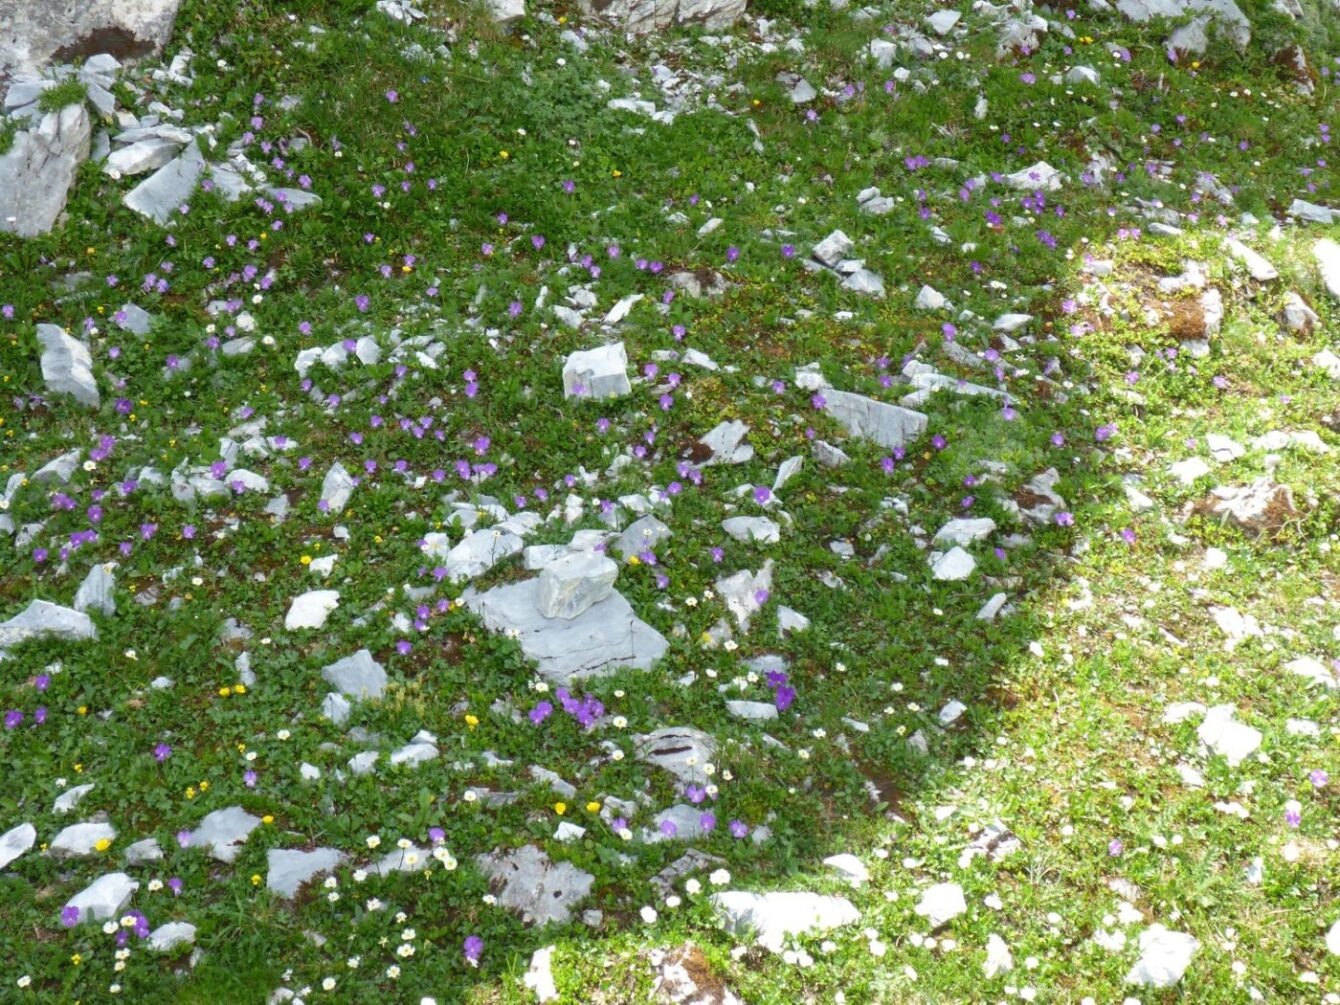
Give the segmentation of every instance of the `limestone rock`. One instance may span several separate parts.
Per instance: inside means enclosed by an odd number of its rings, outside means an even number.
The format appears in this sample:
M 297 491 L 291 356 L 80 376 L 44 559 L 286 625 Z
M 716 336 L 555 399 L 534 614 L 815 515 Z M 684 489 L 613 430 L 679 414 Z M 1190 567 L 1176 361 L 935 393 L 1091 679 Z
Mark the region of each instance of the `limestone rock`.
M 93 56 L 84 66 L 97 70 L 120 59 L 144 57 L 160 51 L 169 39 L 180 0 L 85 0 L 72 4 L 42 0 L 0 0 L 0 80 L 17 71 L 35 73 L 53 59 L 68 62 L 80 57 Z
M 86 857 L 95 853 L 99 842 L 104 841 L 114 841 L 117 832 L 109 823 L 93 821 L 71 825 L 61 830 L 53 839 L 48 847 L 48 854 L 55 858 L 63 858 Z
M 170 952 L 182 946 L 194 943 L 197 930 L 196 926 L 190 923 L 177 921 L 164 924 L 150 932 L 147 943 L 149 949 L 159 952 Z
M 1171 931 L 1156 923 L 1143 932 L 1139 938 L 1140 957 L 1125 977 L 1127 983 L 1156 988 L 1169 988 L 1178 983 L 1184 974 L 1200 944 L 1192 935 Z
M 225 863 L 233 862 L 250 833 L 261 824 L 261 820 L 237 806 L 210 812 L 191 835 L 191 845 L 208 849 L 214 858 Z
M 579 0 L 578 6 L 587 16 L 599 16 L 621 28 L 628 34 L 643 34 L 664 29 L 674 25 L 696 24 L 708 29 L 717 30 L 728 27 L 743 15 L 746 5 L 745 0 Z
M 78 923 L 113 920 L 118 919 L 140 884 L 125 874 L 120 872 L 103 875 L 65 903 L 65 908 L 75 908 L 78 913 Z
M 737 936 L 752 934 L 757 943 L 779 954 L 790 937 L 824 932 L 860 921 L 860 912 L 846 898 L 803 892 L 754 893 L 743 891 L 726 891 L 712 896 L 710 902 L 727 929 Z
M 318 629 L 323 627 L 328 617 L 338 606 L 339 592 L 334 590 L 314 590 L 300 595 L 293 600 L 285 618 L 285 629 L 292 631 L 298 629 Z
M 0 836 L 0 869 L 4 869 L 32 847 L 36 839 L 36 828 L 30 823 L 25 822 L 10 829 Z
M 565 556 L 547 566 L 540 574 L 536 590 L 539 612 L 546 618 L 573 619 L 610 595 L 618 575 L 618 566 L 610 559 L 597 553 L 578 553 Z
M 599 347 L 595 349 L 575 352 L 568 356 L 563 368 L 564 397 L 580 397 L 598 400 L 625 395 L 631 393 L 631 385 L 627 373 L 628 360 L 624 343 L 618 342 Z
M 480 855 L 476 859 L 479 868 L 492 880 L 499 904 L 518 912 L 525 923 L 539 925 L 551 922 L 562 924 L 570 920 L 573 908 L 589 894 L 595 877 L 567 862 L 553 863 L 542 850 L 533 845 L 525 845 L 512 851 Z
M 73 641 L 96 638 L 96 629 L 89 617 L 84 613 L 43 600 L 32 600 L 25 610 L 0 624 L 0 650 L 32 639 L 53 638 Z
M 88 347 L 82 342 L 66 334 L 59 326 L 48 324 L 37 325 L 37 338 L 42 348 L 40 362 L 43 378 L 48 390 L 55 393 L 69 394 L 82 404 L 95 408 L 100 404 L 100 394 L 91 370 L 92 360 Z
M 345 696 L 362 699 L 377 699 L 381 697 L 387 682 L 387 676 L 383 667 L 374 660 L 368 649 L 362 649 L 323 668 L 321 677 Z
M 319 874 L 331 871 L 344 861 L 345 855 L 336 849 L 319 848 L 312 851 L 281 849 L 269 849 L 268 854 L 268 868 L 266 884 L 270 891 L 286 898 L 293 898 L 301 886 Z
M 161 225 L 166 224 L 183 204 L 187 203 L 194 192 L 204 166 L 204 158 L 198 146 L 193 143 L 187 146 L 182 154 L 161 168 L 126 194 L 123 200 L 126 206 Z
M 925 431 L 929 420 L 925 414 L 875 400 L 855 393 L 832 390 L 823 393 L 826 400 L 824 411 L 853 435 L 870 440 L 889 450 L 904 446 Z
M 29 237 L 49 232 L 64 210 L 68 192 L 79 166 L 89 156 L 91 125 L 86 107 L 81 102 L 44 115 L 35 127 L 15 134 L 9 149 L 0 159 L 0 231 Z M 0 0 L 0 38 L 0 63 L 5 62 L 10 21 L 6 8 L 22 8 L 31 5 L 31 0 Z M 53 4 L 37 3 L 37 7 L 55 8 Z M 0 67 L 0 80 L 5 77 Z

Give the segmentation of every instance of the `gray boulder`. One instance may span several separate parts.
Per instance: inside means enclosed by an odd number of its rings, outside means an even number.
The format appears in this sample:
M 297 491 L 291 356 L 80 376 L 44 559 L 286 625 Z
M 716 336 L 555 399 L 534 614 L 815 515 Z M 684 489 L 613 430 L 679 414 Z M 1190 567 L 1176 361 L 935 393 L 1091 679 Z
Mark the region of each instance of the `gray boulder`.
M 189 144 L 181 154 L 126 194 L 123 200 L 126 206 L 161 225 L 166 224 L 184 203 L 188 202 L 195 189 L 205 164 L 203 156 L 196 144 Z
M 293 898 L 301 886 L 319 874 L 331 871 L 344 861 L 345 855 L 336 849 L 320 848 L 310 851 L 284 849 L 270 849 L 268 853 L 268 870 L 266 883 L 269 890 L 285 898 Z
M 82 102 L 44 115 L 34 128 L 16 133 L 9 150 L 0 159 L 0 231 L 27 237 L 49 232 L 65 207 L 67 195 L 79 165 L 89 156 L 92 123 Z M 6 4 L 24 4 L 26 0 L 0 0 L 0 62 L 4 61 L 5 39 L 9 33 L 4 26 L 12 23 L 6 16 Z M 55 6 L 39 2 L 37 6 Z
M 125 874 L 117 872 L 100 877 L 65 904 L 65 908 L 75 908 L 78 912 L 78 922 L 117 920 L 140 884 Z
M 594 876 L 567 862 L 553 863 L 542 850 L 531 844 L 507 853 L 498 852 L 477 856 L 476 861 L 481 870 L 493 881 L 499 904 L 518 912 L 526 923 L 542 925 L 552 922 L 565 923 L 570 919 L 574 906 L 588 895 L 594 882 Z
M 594 552 L 570 554 L 546 566 L 538 578 L 537 591 L 538 610 L 544 617 L 571 620 L 611 595 L 618 573 L 618 566 L 610 559 Z
M 18 71 L 35 72 L 53 59 L 67 62 L 82 57 L 93 57 L 88 63 L 96 69 L 117 59 L 140 58 L 160 52 L 170 37 L 180 0 L 80 0 L 76 4 L 65 0 L 0 0 L 0 79 Z
M 95 408 L 100 404 L 100 394 L 91 370 L 92 362 L 89 350 L 84 343 L 68 335 L 58 325 L 40 324 L 37 328 L 37 338 L 42 348 L 40 363 L 43 378 L 48 390 L 54 393 L 69 394 L 82 404 Z
M 599 16 L 615 24 L 629 34 L 642 34 L 667 28 L 673 25 L 697 24 L 714 31 L 730 26 L 744 14 L 746 4 L 744 0 L 578 0 L 578 6 L 586 16 Z
M 33 600 L 25 610 L 0 624 L 0 650 L 32 639 L 53 638 L 68 640 L 79 640 L 96 638 L 96 629 L 86 614 L 43 600 Z

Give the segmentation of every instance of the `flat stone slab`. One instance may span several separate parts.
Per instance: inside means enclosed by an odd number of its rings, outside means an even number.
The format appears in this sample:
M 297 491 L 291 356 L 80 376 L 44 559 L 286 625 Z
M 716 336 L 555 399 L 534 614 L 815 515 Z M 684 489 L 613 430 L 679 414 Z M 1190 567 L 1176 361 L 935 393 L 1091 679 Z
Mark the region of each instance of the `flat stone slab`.
M 53 2 L 49 0 L 0 0 L 0 79 L 18 72 L 34 73 L 53 60 L 66 62 L 103 53 L 122 59 L 144 57 L 160 51 L 169 39 L 180 0 L 81 0 L 77 3 Z
M 126 206 L 161 225 L 168 223 L 182 205 L 187 203 L 196 190 L 197 184 L 205 165 L 204 156 L 193 142 L 185 148 L 182 154 L 161 168 L 126 194 L 123 200 Z
M 261 824 L 261 819 L 236 806 L 210 812 L 191 835 L 191 845 L 207 848 L 215 859 L 228 863 L 233 862 L 250 833 Z
M 323 668 L 321 677 L 349 698 L 376 699 L 381 697 L 388 679 L 383 667 L 375 661 L 368 649 L 362 649 Z
M 10 829 L 0 836 L 0 869 L 3 869 L 31 849 L 36 839 L 36 828 L 30 823 L 25 822 Z
M 590 350 L 574 352 L 567 357 L 562 372 L 565 397 L 589 398 L 599 400 L 625 395 L 631 393 L 631 384 L 627 375 L 628 360 L 624 343 L 617 342 Z
M 57 222 L 65 208 L 68 193 L 78 168 L 90 153 L 91 122 L 86 108 L 81 102 L 43 115 L 34 128 L 16 133 L 8 150 L 0 159 L 0 231 L 27 237 L 47 233 Z M 32 0 L 0 0 L 0 42 L 0 62 L 4 62 L 14 7 L 32 6 Z M 55 7 L 51 4 L 36 3 L 38 7 Z M 6 75 L 0 69 L 0 80 Z
M 73 908 L 78 911 L 78 923 L 119 919 L 123 910 L 140 884 L 124 873 L 118 873 L 103 875 L 64 904 L 66 909 Z
M 327 618 L 338 606 L 339 592 L 334 590 L 314 590 L 303 594 L 293 599 L 285 618 L 285 628 L 289 630 L 319 628 L 323 627 Z
M 546 566 L 538 578 L 537 597 L 539 612 L 547 618 L 573 619 L 612 594 L 618 571 L 616 563 L 603 555 L 592 552 L 569 554 Z
M 622 665 L 647 670 L 665 653 L 669 643 L 659 632 L 638 618 L 627 601 L 616 591 L 572 619 L 546 618 L 538 608 L 538 578 L 496 587 L 484 593 L 466 592 L 466 606 L 480 616 L 490 630 L 500 632 L 515 631 L 524 654 L 538 663 L 539 674 L 557 685 L 603 673 Z
M 823 932 L 858 922 L 861 914 L 846 898 L 803 892 L 752 893 L 745 891 L 727 891 L 712 895 L 710 902 L 726 929 L 738 936 L 753 935 L 757 943 L 774 952 L 780 953 L 789 937 Z
M 588 895 L 594 882 L 594 876 L 567 862 L 553 863 L 542 850 L 530 844 L 506 853 L 497 852 L 478 856 L 476 860 L 479 867 L 493 882 L 500 905 L 518 912 L 527 924 L 541 925 L 551 922 L 562 924 L 570 920 L 574 906 Z
M 717 750 L 716 740 L 709 734 L 691 727 L 663 727 L 645 735 L 636 737 L 637 757 L 640 761 L 665 770 L 683 782 L 701 782 L 706 776 L 703 766 L 712 760 Z
M 114 827 L 109 823 L 93 821 L 75 824 L 62 829 L 51 842 L 48 848 L 48 853 L 55 858 L 85 857 L 96 853 L 98 843 L 104 840 L 110 842 L 114 840 L 117 833 Z
M 82 342 L 66 334 L 59 326 L 48 324 L 37 325 L 37 338 L 42 348 L 40 364 L 45 385 L 50 392 L 69 395 L 82 404 L 95 409 L 100 403 L 100 393 L 91 370 L 92 360 L 88 347 Z
M 159 952 L 169 952 L 181 946 L 194 943 L 197 931 L 196 926 L 187 922 L 169 922 L 153 930 L 148 937 L 147 944 L 149 949 Z
M 76 593 L 73 606 L 75 611 L 82 612 L 93 610 L 108 616 L 114 615 L 116 611 L 115 590 L 115 578 L 109 567 L 104 564 L 97 564 L 92 567 Z
M 870 440 L 890 450 L 902 447 L 926 431 L 928 417 L 923 413 L 875 400 L 858 394 L 828 389 L 823 392 L 826 402 L 824 411 L 847 430 L 851 435 Z
M 1139 941 L 1140 957 L 1126 976 L 1126 983 L 1157 988 L 1170 988 L 1180 981 L 1200 945 L 1199 941 L 1189 934 L 1171 931 L 1156 923 L 1140 934 Z
M 301 886 L 320 874 L 332 871 L 345 860 L 345 855 L 336 849 L 320 848 L 312 851 L 281 849 L 269 849 L 268 854 L 268 870 L 266 884 L 270 891 L 286 898 L 293 898 Z
M 75 641 L 96 638 L 96 629 L 89 617 L 84 613 L 43 600 L 33 600 L 24 611 L 0 624 L 0 650 L 34 639 L 52 638 L 70 641 Z

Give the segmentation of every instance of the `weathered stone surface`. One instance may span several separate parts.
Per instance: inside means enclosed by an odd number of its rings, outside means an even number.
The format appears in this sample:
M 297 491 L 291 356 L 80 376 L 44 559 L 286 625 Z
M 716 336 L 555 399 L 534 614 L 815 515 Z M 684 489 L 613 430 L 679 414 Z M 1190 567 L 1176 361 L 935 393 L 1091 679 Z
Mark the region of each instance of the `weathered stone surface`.
M 491 16 L 496 23 L 505 27 L 509 27 L 526 15 L 524 0 L 487 0 L 487 5 Z
M 197 144 L 192 143 L 185 148 L 182 154 L 161 168 L 126 194 L 123 200 L 125 205 L 161 225 L 167 223 L 183 204 L 187 203 L 194 192 L 205 163 Z
M 147 944 L 149 949 L 159 952 L 169 952 L 182 946 L 194 943 L 197 930 L 196 926 L 190 923 L 177 921 L 164 924 L 153 930 L 148 937 Z
M 58 325 L 40 324 L 35 332 L 42 349 L 40 362 L 43 378 L 48 390 L 55 393 L 69 394 L 82 404 L 96 408 L 100 402 L 100 394 L 91 370 L 92 360 L 88 347 L 80 341 L 66 334 Z
M 388 679 L 383 667 L 374 660 L 369 650 L 361 649 L 352 655 L 339 660 L 323 668 L 321 677 L 345 695 L 352 698 L 367 699 L 376 699 L 381 697 Z
M 481 616 L 490 631 L 515 631 L 524 654 L 538 663 L 538 673 L 555 684 L 566 684 L 575 679 L 598 675 L 623 665 L 646 670 L 665 653 L 669 643 L 653 628 L 638 618 L 626 600 L 617 591 L 572 619 L 546 618 L 538 609 L 538 578 L 497 587 L 482 594 L 466 592 L 466 606 Z
M 1192 935 L 1171 931 L 1156 923 L 1143 932 L 1139 938 L 1140 957 L 1125 977 L 1127 983 L 1157 988 L 1168 988 L 1178 983 L 1184 974 L 1200 944 Z
M 95 821 L 75 824 L 62 829 L 51 842 L 48 848 L 48 853 L 55 858 L 84 857 L 95 854 L 98 841 L 114 841 L 117 831 L 108 823 Z
M 626 528 L 612 545 L 612 550 L 623 556 L 637 555 L 646 550 L 651 549 L 671 535 L 671 528 L 655 517 L 648 515 L 637 520 Z
M 75 449 L 57 456 L 37 470 L 32 476 L 31 481 L 40 485 L 56 484 L 63 485 L 67 484 L 77 471 L 83 455 L 83 450 Z
M 715 584 L 718 593 L 729 611 L 735 618 L 738 626 L 742 632 L 747 632 L 752 616 L 762 609 L 772 587 L 773 563 L 770 558 L 757 573 L 747 569 L 740 570 L 728 577 L 718 579 Z
M 939 581 L 961 581 L 970 577 L 976 566 L 976 562 L 973 556 L 960 547 L 956 546 L 943 553 L 933 553 L 931 559 L 933 578 Z
M 457 544 L 446 551 L 444 561 L 447 577 L 453 580 L 471 579 L 488 571 L 498 562 L 522 551 L 525 541 L 519 536 L 496 526 L 470 532 Z M 427 546 L 424 553 L 433 555 L 446 540 L 445 535 L 429 534 L 425 539 Z
M 293 600 L 285 618 L 285 628 L 291 631 L 298 629 L 319 628 L 323 627 L 327 618 L 338 606 L 339 592 L 334 590 L 314 590 L 300 595 Z
M 1204 53 L 1208 45 L 1207 27 L 1212 20 L 1217 20 L 1225 27 L 1238 46 L 1245 46 L 1251 39 L 1251 24 L 1234 0 L 1116 0 L 1115 7 L 1124 15 L 1135 22 L 1145 22 L 1157 17 L 1162 17 L 1179 20 L 1194 14 L 1189 22 L 1176 29 L 1168 39 L 1168 47 L 1185 53 Z
M 734 539 L 743 543 L 778 543 L 780 539 L 780 525 L 768 517 L 738 516 L 729 518 L 722 522 L 722 529 Z
M 1297 514 L 1291 490 L 1288 485 L 1278 484 L 1267 478 L 1260 478 L 1247 485 L 1217 487 L 1212 490 L 1208 506 L 1211 513 L 1220 516 L 1244 530 L 1256 533 L 1275 528 Z
M 936 928 L 965 912 L 967 907 L 962 888 L 956 883 L 941 883 L 932 886 L 924 891 L 915 909 L 916 913 L 927 918 L 932 928 Z
M 700 443 L 712 452 L 710 457 L 702 463 L 704 467 L 716 464 L 742 464 L 752 459 L 754 455 L 754 448 L 743 441 L 749 430 L 749 426 L 741 420 L 731 420 L 721 422 L 700 439 Z
M 180 0 L 80 0 L 76 4 L 51 0 L 0 0 L 0 79 L 18 72 L 34 73 L 53 60 L 69 62 L 81 57 L 107 54 L 93 68 L 100 73 L 103 64 L 118 59 L 139 58 L 160 51 L 169 39 Z
M 728 712 L 735 717 L 747 720 L 755 721 L 776 719 L 779 715 L 775 704 L 765 702 L 742 700 L 727 700 L 725 704 Z
M 1004 176 L 1003 181 L 1009 187 L 1017 190 L 1030 191 L 1038 190 L 1055 191 L 1062 187 L 1062 176 L 1060 172 L 1044 161 L 1040 161 L 1030 166 Z
M 84 613 L 43 600 L 33 600 L 25 610 L 0 624 L 0 650 L 32 639 L 53 638 L 72 641 L 96 638 L 96 629 L 89 617 Z
M 579 8 L 586 14 L 599 16 L 614 23 L 629 34 L 641 34 L 677 25 L 697 24 L 709 29 L 722 29 L 734 23 L 745 12 L 746 0 L 579 0 Z
M 115 592 L 115 577 L 106 564 L 95 564 L 90 570 L 76 593 L 73 604 L 74 610 L 80 612 L 97 611 L 107 616 L 114 616 L 116 609 Z
M 631 393 L 631 385 L 627 373 L 628 360 L 624 343 L 618 342 L 599 347 L 595 349 L 575 352 L 568 356 L 563 367 L 563 381 L 565 397 L 575 397 L 599 400 L 625 395 Z
M 542 850 L 532 845 L 525 845 L 513 851 L 481 855 L 476 858 L 477 865 L 493 882 L 498 901 L 503 906 L 518 912 L 525 923 L 539 925 L 555 922 L 562 924 L 570 920 L 573 908 L 589 894 L 595 877 L 567 862 L 553 863 Z
M 176 157 L 182 145 L 160 138 L 148 138 L 114 150 L 103 163 L 103 172 L 123 177 L 131 176 L 159 169 L 167 164 Z
M 56 815 L 62 815 L 71 812 L 87 794 L 93 790 L 95 784 L 90 783 L 68 788 L 54 801 L 52 812 Z
M 744 891 L 727 891 L 711 896 L 710 901 L 725 927 L 736 936 L 753 935 L 757 943 L 774 952 L 781 952 L 789 937 L 823 932 L 860 921 L 860 912 L 846 898 L 803 892 L 785 892 L 755 893 Z
M 597 553 L 578 553 L 565 556 L 547 566 L 538 577 L 537 592 L 538 611 L 545 617 L 571 620 L 611 594 L 618 574 L 618 566 L 610 559 Z
M 301 886 L 319 874 L 332 871 L 345 860 L 345 855 L 336 849 L 328 848 L 319 848 L 312 851 L 284 849 L 269 849 L 268 854 L 268 868 L 266 884 L 270 891 L 286 898 L 293 898 Z
M 1336 303 L 1340 305 L 1340 244 L 1328 238 L 1320 240 L 1314 245 L 1313 254 L 1322 283 L 1330 296 Z
M 950 520 L 940 528 L 933 539 L 935 544 L 952 544 L 965 547 L 989 537 L 996 529 L 996 522 L 989 518 L 959 518 Z
M 1237 766 L 1260 747 L 1262 740 L 1262 732 L 1236 720 L 1237 708 L 1230 703 L 1209 708 L 1196 734 L 1211 752 L 1225 757 L 1230 766 Z
M 140 884 L 125 874 L 117 872 L 101 876 L 79 893 L 66 902 L 65 907 L 78 910 L 78 923 L 118 919 Z
M 870 440 L 888 449 L 902 447 L 925 431 L 928 421 L 925 414 L 875 400 L 855 393 L 832 390 L 824 391 L 826 402 L 823 410 L 853 435 Z
M 0 159 L 0 231 L 26 237 L 46 233 L 52 228 L 64 209 L 68 192 L 78 167 L 89 156 L 91 125 L 87 110 L 82 103 L 45 114 L 35 127 L 15 134 L 9 149 Z M 4 59 L 7 20 L 5 16 L 5 5 L 24 4 L 27 0 L 0 0 L 0 62 Z
M 715 739 L 709 734 L 691 727 L 665 727 L 636 738 L 638 759 L 653 766 L 662 768 L 684 782 L 700 782 L 707 777 L 702 767 L 714 757 L 717 747 Z
M 36 836 L 36 828 L 30 823 L 25 822 L 10 829 L 0 836 L 0 869 L 3 869 L 29 850 L 35 842 Z
M 336 461 L 332 465 L 323 479 L 320 498 L 325 504 L 325 511 L 332 513 L 338 513 L 345 507 L 355 487 L 352 477 L 340 462 Z
M 251 831 L 261 824 L 261 820 L 237 806 L 210 812 L 191 835 L 191 842 L 193 846 L 206 848 L 218 860 L 227 863 L 234 861 Z
M 149 837 L 133 843 L 126 847 L 124 854 L 125 861 L 129 865 L 137 865 L 160 861 L 165 857 L 158 842 L 155 838 Z

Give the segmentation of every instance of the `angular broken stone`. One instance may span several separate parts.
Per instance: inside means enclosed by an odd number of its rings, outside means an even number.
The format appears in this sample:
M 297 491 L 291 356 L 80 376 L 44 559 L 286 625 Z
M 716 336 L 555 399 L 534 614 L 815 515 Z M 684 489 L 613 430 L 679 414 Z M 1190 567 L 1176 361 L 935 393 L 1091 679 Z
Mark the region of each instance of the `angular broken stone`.
M 330 614 L 338 607 L 340 591 L 330 590 L 316 590 L 307 592 L 293 599 L 285 618 L 285 628 L 290 631 L 300 629 L 318 629 L 323 627 Z
M 81 612 L 94 610 L 110 617 L 116 613 L 115 588 L 115 578 L 106 564 L 95 564 L 90 570 L 76 593 L 73 604 L 74 610 Z
M 940 545 L 948 543 L 965 547 L 987 538 L 996 530 L 996 522 L 989 518 L 957 518 L 950 520 L 939 529 L 933 539 L 933 543 Z
M 653 628 L 638 618 L 627 601 L 616 591 L 572 619 L 548 618 L 539 612 L 537 578 L 494 588 L 482 594 L 466 592 L 466 606 L 480 616 L 491 631 L 514 632 L 523 653 L 538 663 L 537 670 L 549 682 L 565 685 L 576 679 L 600 675 L 622 666 L 647 670 L 665 653 L 669 642 Z
M 65 909 L 74 908 L 78 913 L 78 923 L 119 919 L 134 892 L 138 889 L 140 884 L 125 874 L 120 872 L 103 875 L 65 903 Z
M 93 821 L 71 825 L 61 830 L 48 846 L 48 854 L 55 858 L 78 857 L 86 857 L 96 853 L 98 844 L 103 841 L 111 842 L 115 839 L 117 831 L 110 823 Z
M 1004 184 L 1016 190 L 1033 191 L 1037 190 L 1056 191 L 1062 187 L 1062 174 L 1044 161 L 1040 161 L 1030 166 L 1003 177 Z
M 726 891 L 712 896 L 709 901 L 725 927 L 736 936 L 752 935 L 758 944 L 776 953 L 781 953 L 788 939 L 795 936 L 820 933 L 858 922 L 861 914 L 846 898 L 803 892 L 781 892 L 755 893 L 743 891 Z
M 1247 269 L 1249 275 L 1255 280 L 1263 282 L 1273 281 L 1279 277 L 1278 270 L 1261 255 L 1237 239 L 1229 237 L 1225 242 L 1225 247 L 1230 257 L 1244 265 Z
M 172 160 L 181 148 L 179 144 L 160 138 L 148 138 L 114 150 L 105 160 L 102 168 L 105 173 L 121 176 L 132 176 L 161 168 Z
M 1256 533 L 1276 527 L 1297 514 L 1290 486 L 1275 483 L 1266 477 L 1242 486 L 1221 486 L 1212 490 L 1208 503 L 1208 509 L 1212 514 L 1220 516 L 1244 530 Z
M 834 231 L 812 248 L 812 255 L 817 261 L 830 268 L 836 268 L 839 262 L 847 258 L 850 252 L 854 247 L 854 242 L 840 229 Z
M 486 572 L 499 562 L 521 552 L 524 547 L 524 540 L 516 534 L 508 532 L 499 525 L 469 532 L 460 542 L 445 552 L 444 561 L 447 578 L 454 580 L 472 579 Z M 441 544 L 448 540 L 444 534 L 430 534 L 425 537 L 425 554 L 439 554 Z
M 191 836 L 191 846 L 206 848 L 216 860 L 228 863 L 235 860 L 248 836 L 262 821 L 237 805 L 212 812 L 206 815 Z
M 0 624 L 0 649 L 8 648 L 32 639 L 53 638 L 72 641 L 97 638 L 97 631 L 90 618 L 84 613 L 43 600 L 32 600 L 25 610 Z
M 618 565 L 600 553 L 588 552 L 568 555 L 546 566 L 539 576 L 536 590 L 538 610 L 544 617 L 571 620 L 611 595 L 618 573 Z
M 194 943 L 197 931 L 196 926 L 190 923 L 177 921 L 164 924 L 150 932 L 147 941 L 148 948 L 157 952 L 170 952 L 182 946 Z
M 716 464 L 742 464 L 752 459 L 754 455 L 753 447 L 743 441 L 749 430 L 748 424 L 738 420 L 730 420 L 721 422 L 698 441 L 709 449 L 713 455 L 701 463 L 704 467 Z
M 915 909 L 916 913 L 927 918 L 932 928 L 937 928 L 965 912 L 967 907 L 962 888 L 956 883 L 949 882 L 934 885 L 924 891 Z
M 624 556 L 637 555 L 644 551 L 652 549 L 672 534 L 670 528 L 655 517 L 648 515 L 639 519 L 627 527 L 611 547 L 617 553 Z
M 5 868 L 31 848 L 36 841 L 36 828 L 30 823 L 25 822 L 13 827 L 0 836 L 0 870 Z
M 645 763 L 661 768 L 684 782 L 700 781 L 706 777 L 702 767 L 715 756 L 717 748 L 715 739 L 709 734 L 691 727 L 663 727 L 643 736 L 636 737 L 637 758 Z
M 1200 944 L 1192 935 L 1171 931 L 1159 924 L 1153 924 L 1139 936 L 1140 957 L 1125 977 L 1126 983 L 1157 988 L 1168 988 L 1178 983 L 1184 974 Z
M 1237 708 L 1231 704 L 1223 704 L 1208 709 L 1196 735 L 1214 753 L 1224 756 L 1230 766 L 1235 767 L 1258 749 L 1262 741 L 1261 732 L 1236 720 Z
M 578 397 L 602 400 L 631 393 L 631 385 L 627 373 L 628 360 L 624 344 L 619 342 L 589 350 L 575 352 L 568 356 L 563 368 L 564 395 L 568 398 Z
M 890 450 L 902 447 L 925 431 L 929 420 L 925 414 L 849 392 L 830 390 L 823 392 L 825 400 L 824 412 L 847 429 L 849 434 L 869 440 Z
M 732 538 L 743 543 L 778 543 L 780 539 L 780 526 L 768 517 L 738 516 L 729 518 L 722 522 L 722 529 Z
M 601 18 L 610 22 L 629 35 L 638 35 L 667 28 L 673 25 L 698 25 L 711 31 L 729 27 L 745 13 L 746 0 L 606 0 L 579 0 L 578 6 L 586 16 Z
M 976 561 L 973 556 L 960 547 L 956 546 L 947 552 L 931 554 L 931 565 L 933 578 L 939 581 L 959 581 L 969 578 L 975 569 Z
M 195 143 L 190 143 L 182 153 L 126 194 L 123 200 L 126 206 L 161 225 L 166 224 L 193 195 L 204 166 L 203 154 Z
M 81 102 L 44 114 L 34 128 L 14 133 L 7 152 L 0 156 L 0 233 L 8 232 L 29 238 L 50 231 L 65 209 L 67 195 L 80 164 L 87 159 L 90 151 L 91 123 L 86 106 Z M 0 5 L 0 23 L 7 22 L 6 13 L 14 14 L 28 4 Z M 9 27 L 0 32 L 0 54 L 4 49 Z
M 718 579 L 715 584 L 716 591 L 726 605 L 728 611 L 734 616 L 741 631 L 746 633 L 753 615 L 761 610 L 769 595 L 772 584 L 773 561 L 769 559 L 759 571 L 755 572 L 745 569 L 740 570 L 730 576 Z
M 725 704 L 728 712 L 735 717 L 749 721 L 764 721 L 778 718 L 778 710 L 774 704 L 765 702 L 741 700 L 727 700 Z
M 563 924 L 570 920 L 574 907 L 590 893 L 595 877 L 568 862 L 553 863 L 542 850 L 533 845 L 524 845 L 514 850 L 476 856 L 476 863 L 493 884 L 499 904 L 518 912 L 526 924 L 542 925 L 552 922 Z
M 268 854 L 268 868 L 266 884 L 270 891 L 286 898 L 293 898 L 301 886 L 320 874 L 332 871 L 345 860 L 345 854 L 333 848 L 319 848 L 312 851 L 281 849 L 269 849 Z
M 382 696 L 388 679 L 385 670 L 372 656 L 368 649 L 360 649 L 355 653 L 326 666 L 321 672 L 322 678 L 335 687 L 345 696 L 358 699 L 377 699 Z
M 92 362 L 90 352 L 84 343 L 68 335 L 58 325 L 38 324 L 36 334 L 42 349 L 40 364 L 44 381 L 48 390 L 55 393 L 68 394 L 84 405 L 95 408 L 100 404 L 100 393 L 91 370 Z
M 1323 286 L 1335 303 L 1340 304 L 1340 243 L 1327 238 L 1317 241 L 1313 248 L 1313 254 Z

